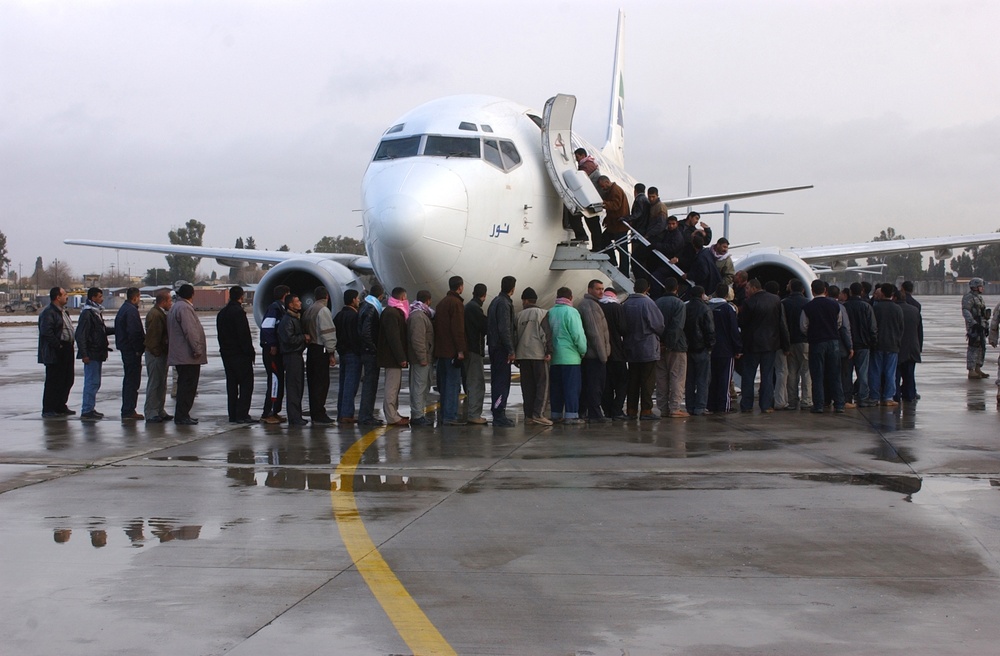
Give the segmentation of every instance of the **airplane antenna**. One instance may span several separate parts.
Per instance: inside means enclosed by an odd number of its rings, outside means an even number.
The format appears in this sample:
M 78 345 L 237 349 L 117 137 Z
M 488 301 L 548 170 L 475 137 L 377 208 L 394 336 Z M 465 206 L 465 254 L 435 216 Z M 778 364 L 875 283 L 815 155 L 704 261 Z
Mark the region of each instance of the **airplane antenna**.
M 692 189 L 692 168 L 689 163 L 687 173 L 687 195 L 689 198 L 693 196 Z M 692 206 L 689 205 L 687 208 L 687 215 L 692 211 Z M 728 239 L 728 234 L 725 234 L 726 238 Z

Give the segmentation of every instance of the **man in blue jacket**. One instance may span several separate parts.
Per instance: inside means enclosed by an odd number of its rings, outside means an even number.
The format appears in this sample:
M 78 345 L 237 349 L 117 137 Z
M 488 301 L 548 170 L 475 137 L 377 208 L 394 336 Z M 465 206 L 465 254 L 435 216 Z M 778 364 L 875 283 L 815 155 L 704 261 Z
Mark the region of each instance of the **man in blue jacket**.
M 280 424 L 284 419 L 280 414 L 284 393 L 284 382 L 285 374 L 280 351 L 277 330 L 277 326 L 286 311 L 283 302 L 284 297 L 291 291 L 287 285 L 277 285 L 274 290 L 274 300 L 265 312 L 260 329 L 260 339 L 262 351 L 262 359 L 267 375 L 267 383 L 261 421 L 270 424 Z

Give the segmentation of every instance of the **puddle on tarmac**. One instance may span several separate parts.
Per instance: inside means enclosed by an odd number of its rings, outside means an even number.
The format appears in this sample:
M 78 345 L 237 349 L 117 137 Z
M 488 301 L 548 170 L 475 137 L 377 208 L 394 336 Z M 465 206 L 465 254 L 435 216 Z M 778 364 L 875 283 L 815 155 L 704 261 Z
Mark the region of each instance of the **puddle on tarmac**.
M 890 475 L 870 473 L 862 474 L 840 474 L 812 473 L 810 474 L 792 474 L 792 479 L 850 485 L 856 485 L 877 486 L 884 490 L 909 495 L 915 494 L 922 489 L 922 480 L 919 476 Z
M 119 520 L 98 516 L 78 518 L 64 516 L 44 517 L 44 522 L 50 526 L 53 542 L 58 545 L 76 545 L 89 544 L 92 548 L 119 547 L 125 546 L 136 548 L 176 541 L 189 541 L 213 537 L 223 530 L 239 523 L 239 521 L 211 527 L 193 523 L 183 519 L 166 517 L 134 518 Z
M 249 487 L 261 487 L 286 490 L 322 492 L 327 493 L 343 489 L 341 476 L 330 471 L 324 472 L 312 472 L 291 468 L 272 467 L 266 468 L 241 467 L 226 469 L 226 477 L 240 486 Z M 353 489 L 355 493 L 370 492 L 386 492 L 429 491 L 433 492 L 446 491 L 450 488 L 442 484 L 441 480 L 431 477 L 388 474 L 365 473 L 352 476 Z

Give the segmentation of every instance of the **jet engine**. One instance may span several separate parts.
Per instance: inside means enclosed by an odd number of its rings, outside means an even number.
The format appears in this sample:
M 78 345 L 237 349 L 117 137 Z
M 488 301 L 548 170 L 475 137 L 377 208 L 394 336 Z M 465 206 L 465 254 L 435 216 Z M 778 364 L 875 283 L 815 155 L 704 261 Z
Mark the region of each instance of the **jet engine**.
M 777 282 L 783 292 L 787 284 L 792 278 L 799 278 L 805 284 L 805 295 L 811 299 L 810 282 L 818 277 L 811 267 L 803 260 L 792 252 L 775 247 L 755 249 L 733 263 L 737 270 L 746 270 L 750 279 L 757 278 L 763 283 L 773 280 Z
M 363 286 L 357 275 L 349 268 L 337 262 L 321 259 L 313 260 L 301 259 L 283 261 L 270 269 L 260 281 L 256 289 L 253 308 L 255 321 L 260 325 L 267 308 L 274 300 L 274 291 L 276 287 L 283 284 L 289 286 L 292 292 L 299 295 L 305 308 L 313 302 L 315 288 L 322 285 L 329 291 L 331 311 L 336 314 L 343 305 L 343 294 L 346 290 L 355 289 L 359 294 L 363 292 Z

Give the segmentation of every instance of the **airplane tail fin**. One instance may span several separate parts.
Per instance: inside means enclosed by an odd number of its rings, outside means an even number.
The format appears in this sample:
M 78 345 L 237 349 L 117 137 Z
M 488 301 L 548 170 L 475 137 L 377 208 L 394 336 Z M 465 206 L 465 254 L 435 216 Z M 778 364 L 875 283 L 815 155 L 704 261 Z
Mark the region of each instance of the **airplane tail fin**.
M 625 15 L 623 10 L 619 10 L 612 85 L 610 102 L 607 141 L 602 150 L 602 156 L 624 168 L 624 81 L 623 72 L 624 24 Z

